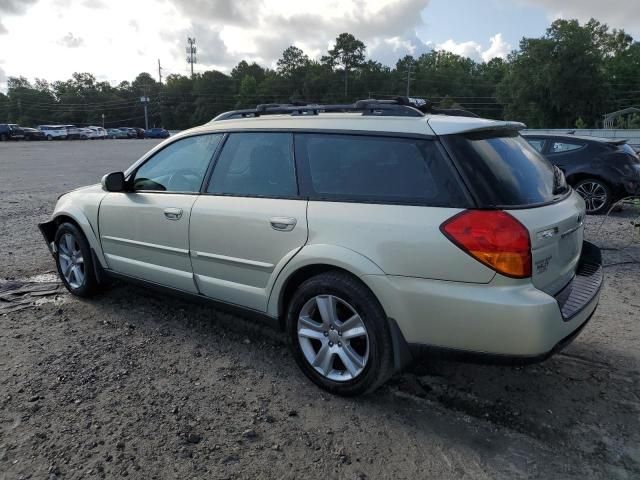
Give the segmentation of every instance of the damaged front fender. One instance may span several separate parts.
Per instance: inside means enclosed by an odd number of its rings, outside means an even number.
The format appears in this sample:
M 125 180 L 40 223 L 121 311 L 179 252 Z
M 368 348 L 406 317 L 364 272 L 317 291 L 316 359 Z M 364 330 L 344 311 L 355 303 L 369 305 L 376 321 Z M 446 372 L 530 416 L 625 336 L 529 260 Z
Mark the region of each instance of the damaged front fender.
M 50 221 L 38 224 L 38 228 L 39 228 L 44 238 L 48 248 L 51 254 L 55 256 L 56 251 L 55 242 L 55 237 L 56 231 L 58 226 L 55 220 L 50 220 Z

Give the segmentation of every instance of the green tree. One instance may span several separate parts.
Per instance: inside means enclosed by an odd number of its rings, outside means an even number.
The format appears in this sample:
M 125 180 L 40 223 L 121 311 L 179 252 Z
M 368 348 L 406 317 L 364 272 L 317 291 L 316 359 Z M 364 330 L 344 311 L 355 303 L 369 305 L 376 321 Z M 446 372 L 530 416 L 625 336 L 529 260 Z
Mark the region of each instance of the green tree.
M 277 62 L 277 73 L 289 82 L 289 88 L 294 96 L 303 90 L 304 86 L 305 71 L 309 65 L 310 61 L 309 57 L 300 49 L 294 46 L 291 46 L 283 51 L 282 56 Z
M 344 74 L 344 98 L 348 99 L 348 80 L 349 72 L 360 67 L 364 63 L 366 46 L 363 42 L 357 39 L 351 33 L 341 33 L 336 39 L 334 47 L 328 51 L 328 55 L 322 57 L 322 61 L 334 69 L 342 70 Z
M 191 122 L 191 116 L 193 112 L 193 99 L 192 92 L 194 80 L 201 74 L 196 74 L 193 79 L 187 76 L 178 74 L 169 74 L 166 79 L 161 99 L 161 122 L 159 126 L 166 128 L 178 128 L 176 129 L 188 128 L 193 125 Z
M 611 88 L 606 70 L 605 58 L 613 53 L 612 45 L 620 45 L 620 32 L 608 33 L 608 27 L 592 19 L 583 26 L 576 20 L 555 20 L 541 39 L 523 39 L 520 44 L 520 51 L 513 54 L 510 58 L 511 67 L 498 88 L 498 98 L 505 106 L 505 116 L 524 120 L 532 127 L 571 127 L 579 116 L 589 123 L 595 123 L 611 102 Z
M 586 123 L 582 117 L 578 117 L 575 123 L 575 127 L 578 129 L 583 129 L 588 128 L 588 124 Z
M 231 77 L 240 85 L 246 76 L 250 76 L 254 78 L 258 83 L 264 79 L 265 69 L 256 63 L 254 62 L 250 64 L 244 60 L 242 60 L 232 69 L 231 73 Z
M 253 76 L 247 75 L 242 79 L 238 93 L 237 97 L 236 108 L 246 108 L 254 106 L 258 103 L 257 100 L 257 81 Z
M 0 122 L 7 122 L 8 120 L 8 112 L 9 98 L 4 93 L 0 92 Z

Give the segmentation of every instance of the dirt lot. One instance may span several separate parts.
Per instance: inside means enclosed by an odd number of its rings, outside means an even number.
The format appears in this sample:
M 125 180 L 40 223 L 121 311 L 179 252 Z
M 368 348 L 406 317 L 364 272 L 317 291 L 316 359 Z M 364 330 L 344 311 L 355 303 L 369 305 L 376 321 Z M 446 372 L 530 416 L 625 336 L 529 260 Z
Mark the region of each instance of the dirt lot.
M 640 243 L 621 250 L 606 250 L 606 284 L 597 313 L 579 338 L 562 353 L 541 364 L 522 368 L 471 365 L 423 359 L 371 396 L 353 399 L 333 398 L 313 386 L 297 369 L 277 329 L 135 287 L 117 284 L 92 301 L 81 301 L 64 293 L 34 298 L 34 306 L 0 316 L 0 479 L 29 478 L 347 478 L 421 478 L 456 479 L 573 478 L 640 479 Z M 35 225 L 52 211 L 57 195 L 74 187 L 96 182 L 103 173 L 128 167 L 154 140 L 0 143 L 0 280 L 51 280 L 54 264 Z M 599 218 L 589 218 L 588 237 L 609 249 L 626 246 L 632 208 L 611 216 L 598 233 Z

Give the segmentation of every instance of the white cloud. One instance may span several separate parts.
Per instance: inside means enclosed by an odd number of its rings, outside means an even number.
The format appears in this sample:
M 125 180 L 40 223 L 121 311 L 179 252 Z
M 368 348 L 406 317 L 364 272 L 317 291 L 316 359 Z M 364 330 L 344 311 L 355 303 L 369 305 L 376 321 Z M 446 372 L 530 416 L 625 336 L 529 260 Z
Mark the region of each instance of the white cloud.
M 482 48 L 480 44 L 474 41 L 457 42 L 452 39 L 449 39 L 444 42 L 436 45 L 436 50 L 443 50 L 462 56 L 470 58 L 474 60 L 481 60 Z
M 511 45 L 504 41 L 501 33 L 498 33 L 490 38 L 488 47 L 485 50 L 480 43 L 473 41 L 457 42 L 452 39 L 446 41 L 435 46 L 436 50 L 444 50 L 462 56 L 470 58 L 475 61 L 482 61 L 487 62 L 494 58 L 506 58 L 512 49 Z
M 198 50 L 196 72 L 214 68 L 228 73 L 240 60 L 255 61 L 265 66 L 275 67 L 275 63 L 285 48 L 294 44 L 316 59 L 325 53 L 340 33 L 351 32 L 368 46 L 368 57 L 392 67 L 399 57 L 409 54 L 417 57 L 434 46 L 417 36 L 416 29 L 425 27 L 421 14 L 431 0 L 317 0 L 310 2 L 295 0 L 137 0 L 133 2 L 94 0 L 0 0 L 0 15 L 13 45 L 20 45 L 20 49 L 6 49 L 1 52 L 5 76 L 25 76 L 32 80 L 37 77 L 53 81 L 69 78 L 73 72 L 89 72 L 114 84 L 132 79 L 142 71 L 157 73 L 157 59 L 161 60 L 165 76 L 172 73 L 188 74 L 189 66 L 185 60 L 186 36 L 196 37 Z M 437 46 L 479 60 L 493 56 L 504 56 L 510 48 L 499 34 L 492 38 L 487 48 L 474 41 L 459 43 L 451 39 Z
M 407 54 L 419 55 L 428 49 L 427 45 L 415 35 L 416 28 L 423 26 L 421 13 L 431 0 L 317 0 L 310 2 L 295 0 L 137 0 L 133 2 L 94 0 L 0 0 L 0 16 L 14 45 L 20 45 L 21 49 L 6 49 L 1 52 L 7 75 L 45 78 L 50 80 L 67 79 L 74 72 L 90 72 L 101 78 L 106 77 L 113 83 L 132 78 L 141 71 L 157 72 L 157 58 L 161 59 L 165 75 L 172 73 L 187 74 L 190 68 L 185 60 L 186 36 L 196 37 L 198 50 L 196 72 L 213 68 L 228 72 L 241 60 L 254 61 L 272 68 L 286 46 L 295 44 L 313 58 L 320 58 L 341 32 L 350 32 L 368 45 L 370 58 L 393 65 L 398 57 Z
M 415 29 L 422 24 L 421 12 L 428 5 L 429 0 L 322 0 L 311 2 L 295 0 L 170 0 L 180 12 L 193 19 L 189 28 L 199 31 L 207 37 L 214 35 L 222 40 L 231 60 L 248 59 L 273 67 L 278 57 L 287 46 L 294 44 L 316 59 L 327 50 L 340 33 L 350 32 L 369 46 L 371 57 L 378 59 L 372 53 L 377 47 L 381 47 L 380 54 L 384 57 L 384 48 L 397 50 L 403 53 L 423 47 L 422 42 L 416 42 Z M 203 51 L 209 46 L 199 42 L 199 49 Z M 393 42 L 405 43 L 402 46 Z
M 8 15 L 20 15 L 26 12 L 30 6 L 38 0 L 0 0 L 0 19 Z M 7 28 L 0 21 L 0 35 L 8 33 Z
M 68 32 L 65 36 L 60 39 L 57 43 L 68 48 L 76 48 L 80 47 L 84 44 L 84 40 L 80 37 L 74 36 L 72 32 Z
M 483 61 L 487 62 L 495 58 L 500 58 L 505 59 L 512 50 L 512 46 L 504 40 L 501 33 L 497 33 L 497 34 L 490 38 L 490 44 L 489 48 L 481 53 Z
M 591 18 L 595 18 L 603 22 L 608 24 L 611 28 L 624 29 L 634 36 L 640 36 L 640 1 L 636 0 L 610 0 L 606 1 L 596 0 L 519 0 L 522 2 L 543 7 L 549 12 L 552 19 L 559 18 L 576 18 L 582 21 L 586 21 Z

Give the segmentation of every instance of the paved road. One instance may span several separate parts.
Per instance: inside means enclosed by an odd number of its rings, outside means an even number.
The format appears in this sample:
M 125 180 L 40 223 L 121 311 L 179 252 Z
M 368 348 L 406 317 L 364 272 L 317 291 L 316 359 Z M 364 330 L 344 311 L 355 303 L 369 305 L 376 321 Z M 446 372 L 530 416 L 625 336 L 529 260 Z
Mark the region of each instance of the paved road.
M 277 329 L 120 283 L 89 302 L 63 294 L 27 309 L 0 316 L 0 479 L 29 478 L 284 478 L 454 478 L 458 479 L 533 478 L 640 478 L 640 302 L 638 298 L 639 264 L 628 263 L 607 267 L 607 282 L 598 312 L 580 337 L 563 353 L 542 364 L 524 368 L 467 365 L 422 359 L 368 398 L 346 399 L 331 397 L 311 385 L 296 368 Z M 124 140 L 38 143 L 0 143 L 0 279 L 23 279 L 52 271 L 54 266 L 35 225 L 49 216 L 58 193 L 99 180 L 104 173 L 124 169 L 157 142 Z M 596 239 L 594 218 L 590 220 L 588 236 L 601 241 L 613 242 L 629 222 L 625 212 L 610 220 Z M 638 254 L 637 248 L 616 255 Z M 609 264 L 617 259 L 608 253 Z

